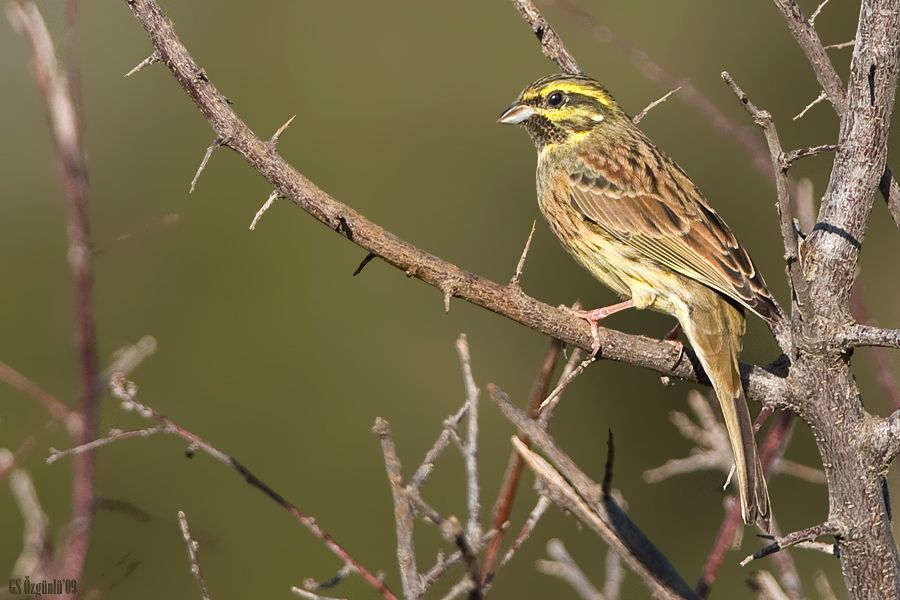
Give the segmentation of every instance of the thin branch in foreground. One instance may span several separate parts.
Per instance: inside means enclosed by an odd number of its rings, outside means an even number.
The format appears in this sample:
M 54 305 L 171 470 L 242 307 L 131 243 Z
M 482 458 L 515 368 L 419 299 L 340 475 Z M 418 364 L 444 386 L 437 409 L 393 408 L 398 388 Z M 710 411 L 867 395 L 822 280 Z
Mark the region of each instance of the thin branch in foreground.
M 636 125 L 640 123 L 647 114 L 656 107 L 666 101 L 674 94 L 680 91 L 684 87 L 680 85 L 679 86 L 671 90 L 661 97 L 655 100 L 649 104 L 642 110 L 632 118 L 632 122 Z
M 201 162 L 190 184 L 190 193 L 193 193 L 200 176 L 205 169 L 214 151 L 220 147 L 225 143 L 225 137 L 217 136 L 207 149 Z
M 774 576 L 769 571 L 759 570 L 750 575 L 750 585 L 756 589 L 760 600 L 791 600 L 782 588 Z
M 397 600 L 397 598 L 382 579 L 367 569 L 318 524 L 315 518 L 307 515 L 264 482 L 237 460 L 155 410 L 137 400 L 137 386 L 118 373 L 111 378 L 110 389 L 113 395 L 121 401 L 123 410 L 134 410 L 142 417 L 156 422 L 161 428 L 163 433 L 176 435 L 190 444 L 189 449 L 193 452 L 199 450 L 221 463 L 230 467 L 240 474 L 247 484 L 261 492 L 284 509 L 318 539 L 345 564 L 350 565 L 357 574 L 387 600 Z M 85 452 L 84 446 L 77 446 L 61 452 L 66 455 Z
M 23 519 L 22 550 L 11 571 L 13 575 L 17 577 L 26 575 L 38 581 L 50 575 L 53 561 L 52 540 L 49 530 L 49 520 L 41 505 L 31 477 L 25 470 L 15 467 L 15 457 L 8 449 L 0 448 L 0 470 L 11 470 L 10 487 L 13 498 Z
M 826 521 L 826 522 L 806 529 L 790 533 L 784 536 L 778 537 L 771 543 L 753 554 L 748 556 L 740 562 L 741 566 L 745 566 L 751 562 L 796 545 L 817 540 L 818 538 L 828 536 L 833 536 L 837 537 L 841 535 L 842 529 L 836 525 Z
M 539 492 L 547 496 L 562 508 L 571 512 L 594 531 L 622 557 L 654 594 L 667 598 L 697 598 L 694 593 L 664 555 L 660 552 L 612 498 L 603 499 L 599 485 L 582 472 L 573 461 L 556 446 L 549 434 L 513 404 L 505 393 L 494 385 L 488 385 L 490 398 L 496 402 L 503 415 L 545 455 L 546 459 L 531 450 L 516 436 L 512 437 L 513 445 L 540 482 Z
M 466 529 L 466 536 L 471 540 L 478 540 L 481 536 L 481 530 L 479 522 L 480 508 L 480 497 L 477 456 L 479 391 L 475 383 L 472 372 L 469 346 L 466 335 L 462 333 L 455 344 L 461 365 L 465 385 L 467 413 L 467 435 L 465 443 L 461 445 L 463 451 L 467 480 L 467 499 L 468 519 Z
M 405 598 L 420 598 L 422 594 L 421 580 L 417 570 L 414 542 L 414 516 L 412 508 L 403 487 L 401 463 L 393 439 L 389 423 L 378 416 L 372 429 L 378 436 L 381 443 L 387 474 L 391 489 L 394 506 L 394 514 L 397 543 L 397 555 L 402 584 Z
M 200 567 L 198 556 L 199 543 L 192 538 L 186 516 L 183 511 L 178 511 L 177 515 L 178 517 L 180 528 L 186 544 L 190 563 L 191 571 L 200 589 L 202 600 L 210 600 L 208 587 Z
M 82 419 L 78 413 L 70 409 L 53 395 L 26 376 L 0 360 L 0 380 L 30 397 L 42 405 L 54 420 L 64 424 L 71 436 L 76 439 L 82 428 Z
M 547 546 L 547 552 L 553 560 L 538 560 L 535 567 L 541 573 L 559 578 L 567 583 L 581 600 L 605 600 L 604 595 L 593 585 L 584 572 L 567 551 L 561 540 L 555 538 L 548 541 Z
M 495 563 L 501 547 L 513 505 L 515 501 L 524 464 L 518 453 L 511 452 L 493 511 L 493 519 L 494 529 L 498 530 L 498 535 L 492 540 L 486 549 L 483 562 L 482 583 L 487 584 L 492 580 L 495 573 Z M 557 361 L 562 351 L 562 343 L 552 338 L 538 374 L 532 388 L 528 409 L 529 417 L 536 418 L 540 404 L 548 392 Z
M 531 28 L 539 40 L 543 54 L 548 58 L 556 63 L 565 72 L 572 75 L 581 75 L 582 72 L 574 57 L 565 46 L 562 41 L 531 0 L 512 0 L 515 7 Z
M 310 591 L 294 586 L 292 586 L 290 591 L 297 596 L 305 599 L 306 600 L 348 600 L 344 598 L 338 598 L 320 595 Z

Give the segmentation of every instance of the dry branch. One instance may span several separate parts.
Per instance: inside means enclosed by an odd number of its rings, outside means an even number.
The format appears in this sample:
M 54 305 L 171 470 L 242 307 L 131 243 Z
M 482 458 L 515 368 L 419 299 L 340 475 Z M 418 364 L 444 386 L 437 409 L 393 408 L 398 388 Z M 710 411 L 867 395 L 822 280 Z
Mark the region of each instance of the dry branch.
M 154 0 L 134 0 L 128 3 L 135 16 L 148 33 L 162 60 L 210 123 L 219 138 L 228 140 L 228 147 L 236 151 L 277 189 L 319 221 L 407 274 L 439 289 L 447 295 L 460 298 L 497 313 L 577 347 L 591 349 L 592 338 L 587 323 L 568 312 L 552 307 L 523 294 L 517 286 L 501 285 L 469 272 L 409 244 L 328 195 L 297 171 L 248 128 L 193 59 L 178 38 L 173 27 Z M 698 377 L 692 365 L 689 353 L 682 353 L 670 344 L 601 328 L 601 358 L 621 361 L 652 369 L 667 376 L 697 381 Z M 749 398 L 764 402 L 773 407 L 789 406 L 782 378 L 764 368 L 748 366 L 741 369 Z
M 87 169 L 82 143 L 78 66 L 73 63 L 75 6 L 70 4 L 68 10 L 70 55 L 65 66 L 59 66 L 50 36 L 42 16 L 33 2 L 14 2 L 7 5 L 7 14 L 13 24 L 27 39 L 31 47 L 31 68 L 46 107 L 68 208 L 68 259 L 73 281 L 75 346 L 79 377 L 78 411 L 81 421 L 78 443 L 95 438 L 99 422 L 100 385 L 98 380 L 99 370 L 93 303 L 92 253 L 88 215 L 88 192 Z M 73 464 L 72 513 L 67 536 L 60 553 L 59 578 L 80 579 L 87 558 L 93 512 L 95 467 L 92 454 L 83 454 Z

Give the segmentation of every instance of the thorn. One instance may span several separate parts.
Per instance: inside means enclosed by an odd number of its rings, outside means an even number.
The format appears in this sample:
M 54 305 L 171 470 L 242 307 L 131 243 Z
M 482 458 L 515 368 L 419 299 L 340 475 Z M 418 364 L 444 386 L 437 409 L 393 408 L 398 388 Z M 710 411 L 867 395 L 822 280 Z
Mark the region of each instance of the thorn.
M 280 137 L 284 132 L 293 122 L 296 118 L 297 115 L 295 114 L 287 120 L 284 124 L 280 126 L 272 136 L 269 141 L 269 146 L 273 149 L 276 147 Z
M 191 182 L 190 189 L 190 193 L 193 193 L 197 182 L 201 174 L 206 167 L 214 150 L 223 145 L 225 140 L 220 137 L 216 137 L 212 144 L 208 147 L 199 167 L 194 177 Z
M 354 277 L 360 274 L 363 270 L 373 259 L 377 257 L 376 253 L 369 252 L 365 257 L 360 263 L 352 275 Z
M 249 227 L 251 231 L 255 230 L 257 224 L 265 212 L 269 210 L 279 196 L 278 190 L 273 190 L 266 201 L 256 213 Z
M 448 288 L 444 290 L 444 303 L 445 313 L 449 313 L 450 309 L 450 303 L 453 293 L 452 287 L 448 287 Z
M 149 66 L 161 61 L 161 56 L 158 50 L 154 50 L 154 52 L 146 58 L 139 63 L 133 68 L 124 75 L 124 77 L 129 77 L 134 74 L 140 71 Z
M 533 222 L 531 230 L 522 253 L 519 260 L 513 277 L 510 282 L 511 286 L 519 287 L 519 283 L 524 267 L 525 262 L 536 228 L 536 220 Z

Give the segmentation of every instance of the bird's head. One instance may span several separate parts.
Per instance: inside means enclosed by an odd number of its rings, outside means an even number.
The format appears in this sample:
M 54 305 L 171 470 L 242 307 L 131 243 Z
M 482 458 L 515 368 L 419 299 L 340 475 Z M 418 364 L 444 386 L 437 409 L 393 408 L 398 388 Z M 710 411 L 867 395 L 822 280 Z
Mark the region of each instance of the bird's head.
M 583 137 L 593 132 L 614 131 L 625 121 L 631 122 L 609 93 L 596 81 L 588 77 L 563 74 L 546 76 L 527 86 L 512 105 L 499 118 L 497 123 L 521 125 L 528 131 L 539 150 L 548 145 L 572 141 L 574 136 Z

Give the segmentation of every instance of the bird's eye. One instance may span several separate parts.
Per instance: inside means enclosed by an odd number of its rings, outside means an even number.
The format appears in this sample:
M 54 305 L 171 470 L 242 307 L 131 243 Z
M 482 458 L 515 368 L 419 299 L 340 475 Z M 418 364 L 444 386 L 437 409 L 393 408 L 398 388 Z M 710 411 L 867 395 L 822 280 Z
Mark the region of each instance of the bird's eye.
M 548 96 L 546 101 L 548 105 L 552 107 L 556 107 L 560 106 L 563 102 L 564 97 L 562 93 L 558 91 L 552 93 Z

